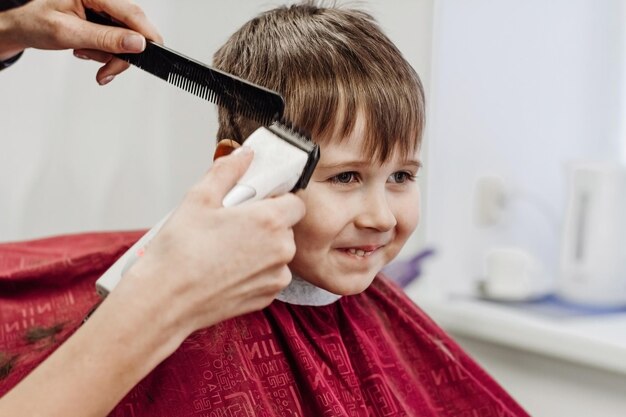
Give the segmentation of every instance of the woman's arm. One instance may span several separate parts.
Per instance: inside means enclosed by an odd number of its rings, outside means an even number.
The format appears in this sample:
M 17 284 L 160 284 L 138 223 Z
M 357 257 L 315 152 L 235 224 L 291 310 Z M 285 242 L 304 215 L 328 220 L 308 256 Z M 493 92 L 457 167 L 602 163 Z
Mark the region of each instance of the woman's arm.
M 185 338 L 195 330 L 213 325 L 223 320 L 266 307 L 290 281 L 291 276 L 286 264 L 292 259 L 295 249 L 291 227 L 304 216 L 304 204 L 293 194 L 230 208 L 220 207 L 223 197 L 245 171 L 251 160 L 251 153 L 244 150 L 217 160 L 205 178 L 194 187 L 138 260 L 85 324 L 44 362 L 0 400 L 0 416 L 106 416 L 132 387 L 162 361 L 175 351 Z

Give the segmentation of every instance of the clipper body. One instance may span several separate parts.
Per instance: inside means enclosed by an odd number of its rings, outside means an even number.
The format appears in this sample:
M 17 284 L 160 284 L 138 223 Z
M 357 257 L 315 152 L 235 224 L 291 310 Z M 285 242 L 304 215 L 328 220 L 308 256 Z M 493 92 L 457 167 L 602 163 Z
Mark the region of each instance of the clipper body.
M 294 192 L 299 189 L 306 187 L 319 157 L 319 148 L 304 135 L 296 132 L 280 123 L 277 122 L 268 127 L 261 127 L 251 134 L 243 145 L 251 147 L 254 151 L 254 158 L 248 170 L 223 200 L 223 207 L 231 207 L 247 201 L 254 201 L 269 197 L 280 195 L 290 191 Z

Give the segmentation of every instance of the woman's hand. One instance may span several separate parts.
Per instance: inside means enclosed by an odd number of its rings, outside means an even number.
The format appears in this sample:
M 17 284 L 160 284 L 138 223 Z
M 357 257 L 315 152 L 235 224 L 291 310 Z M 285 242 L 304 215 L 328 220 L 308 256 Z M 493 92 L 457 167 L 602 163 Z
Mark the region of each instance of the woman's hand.
M 40 415 L 65 417 L 106 416 L 127 393 L 155 367 L 173 353 L 191 332 L 233 317 L 265 307 L 292 280 L 287 265 L 295 253 L 292 226 L 304 216 L 304 203 L 292 194 L 224 209 L 220 201 L 250 165 L 252 155 L 244 150 L 235 154 L 220 158 L 202 180 L 188 194 L 180 206 L 146 248 L 145 253 L 130 269 L 85 324 L 81 327 L 46 360 L 0 400 L 0 416 Z
M 128 68 L 129 64 L 124 61 L 113 58 L 112 53 L 136 53 L 145 50 L 146 38 L 162 44 L 162 37 L 146 17 L 142 9 L 128 0 L 33 0 L 23 6 L 0 13 L 0 60 L 7 59 L 29 47 L 50 50 L 73 49 L 76 56 L 87 59 L 92 59 L 105 64 L 97 73 L 97 81 L 101 84 L 106 84 L 116 75 Z M 106 13 L 130 29 L 95 24 L 85 20 L 85 8 Z
M 222 199 L 246 170 L 252 158 L 252 152 L 245 146 L 233 155 L 217 159 L 203 180 L 191 189 L 182 203 L 147 247 L 144 255 L 125 275 L 118 286 L 108 297 L 125 296 L 131 298 L 142 298 L 148 306 L 159 306 L 163 321 L 164 331 L 169 331 L 180 342 L 195 330 L 212 325 L 229 318 L 260 309 L 268 305 L 291 280 L 291 274 L 287 266 L 295 254 L 295 246 L 292 228 L 304 215 L 304 203 L 293 194 L 228 208 L 222 207 Z

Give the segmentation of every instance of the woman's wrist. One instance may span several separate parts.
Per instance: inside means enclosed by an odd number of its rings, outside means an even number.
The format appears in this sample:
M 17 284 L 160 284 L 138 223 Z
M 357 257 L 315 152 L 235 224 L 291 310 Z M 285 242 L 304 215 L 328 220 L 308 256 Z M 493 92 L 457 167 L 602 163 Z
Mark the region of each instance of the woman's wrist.
M 16 61 L 24 50 L 25 46 L 16 41 L 15 28 L 17 27 L 15 17 L 15 9 L 3 12 L 0 12 L 0 62 L 6 62 L 5 67 Z
M 153 358 L 148 362 L 150 369 L 171 354 L 179 347 L 188 335 L 171 315 L 171 311 L 167 298 L 159 297 L 160 292 L 156 290 L 147 288 L 140 289 L 132 287 L 139 283 L 131 282 L 120 283 L 115 290 L 109 294 L 96 313 L 101 315 L 98 320 L 110 320 L 114 323 L 119 323 L 125 328 L 116 333 L 116 337 L 140 337 L 142 340 L 135 340 L 136 346 Z M 134 277 L 127 274 L 124 279 L 132 282 Z M 130 340 L 119 340 L 123 343 L 130 342 Z

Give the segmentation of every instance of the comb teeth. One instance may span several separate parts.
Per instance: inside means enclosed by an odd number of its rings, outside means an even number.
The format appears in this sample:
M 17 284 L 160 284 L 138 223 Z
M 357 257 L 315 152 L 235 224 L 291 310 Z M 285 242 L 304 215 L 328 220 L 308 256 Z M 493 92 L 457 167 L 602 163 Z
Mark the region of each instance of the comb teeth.
M 210 101 L 235 113 L 256 121 L 262 124 L 267 125 L 281 118 L 284 110 L 284 99 L 275 92 L 213 68 L 194 60 L 166 47 L 147 41 L 145 51 L 135 54 L 117 54 L 116 56 L 170 83 L 203 99 Z M 85 9 L 86 19 L 92 22 L 109 26 L 124 27 L 118 22 L 114 21 L 106 15 L 89 9 Z
M 253 84 L 185 57 L 178 53 L 148 41 L 145 52 L 138 54 L 118 54 L 120 58 L 180 88 L 201 98 L 212 102 L 232 112 L 266 125 L 278 120 L 282 115 L 284 104 L 282 97 L 275 92 Z

